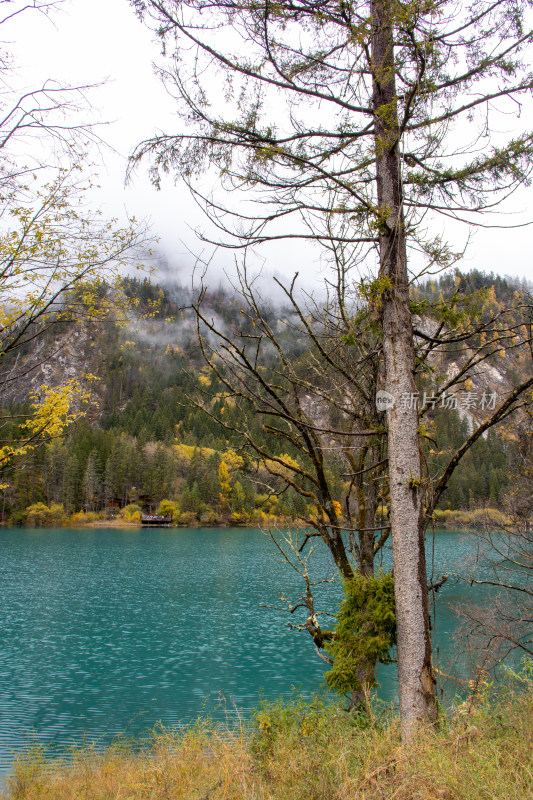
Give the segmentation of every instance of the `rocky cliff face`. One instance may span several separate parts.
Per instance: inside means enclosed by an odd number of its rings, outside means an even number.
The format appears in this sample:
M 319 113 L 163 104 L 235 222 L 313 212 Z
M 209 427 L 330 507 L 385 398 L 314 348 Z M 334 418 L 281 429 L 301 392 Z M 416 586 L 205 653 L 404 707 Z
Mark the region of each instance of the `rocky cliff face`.
M 92 394 L 94 409 L 98 408 L 100 391 L 94 391 L 94 382 L 85 377 L 90 374 L 100 376 L 102 372 L 102 362 L 99 344 L 103 331 L 97 322 L 77 320 L 75 324 L 62 324 L 63 330 L 59 333 L 50 330 L 32 340 L 16 357 L 7 359 L 0 378 L 0 396 L 2 404 L 25 403 L 32 394 L 38 393 L 41 385 L 58 386 L 74 379 L 79 380 L 86 391 Z
M 114 365 L 122 363 L 121 352 L 135 363 L 135 369 L 141 370 L 147 359 L 155 366 L 159 356 L 170 347 L 188 360 L 193 370 L 199 367 L 201 360 L 196 343 L 192 315 L 184 315 L 177 304 L 163 306 L 156 318 L 150 305 L 146 310 L 150 318 L 142 317 L 142 292 L 159 297 L 157 287 L 132 284 L 131 292 L 141 292 L 141 307 L 130 310 L 130 322 L 120 332 L 111 319 L 78 319 L 70 323 L 62 322 L 31 341 L 17 356 L 0 363 L 0 401 L 6 404 L 23 402 L 43 384 L 58 386 L 72 379 L 82 380 L 85 389 L 93 391 L 94 402 L 92 414 L 96 420 L 102 411 L 109 373 L 107 358 L 114 359 Z M 459 383 L 449 391 L 457 396 L 457 411 L 472 424 L 487 417 L 487 405 L 498 404 L 523 377 L 529 368 L 530 356 L 518 348 L 499 351 L 475 364 L 465 375 L 461 375 L 465 365 L 476 359 L 474 350 L 459 346 L 432 354 L 428 360 L 430 370 L 424 380 L 429 397 L 436 386 L 442 386 L 459 375 Z M 330 409 L 327 400 L 327 385 L 320 391 L 307 393 L 301 397 L 302 409 L 315 424 L 324 429 L 332 428 Z M 227 313 L 221 324 L 229 335 L 236 318 L 240 325 L 239 306 L 234 296 L 217 297 L 213 313 Z M 415 327 L 428 337 L 434 336 L 439 324 L 429 316 L 415 317 Z M 129 401 L 127 386 L 121 383 L 119 397 L 115 405 L 122 412 Z M 92 384 L 83 377 L 89 374 L 95 375 L 101 380 Z M 291 327 L 289 341 L 296 338 L 296 328 Z M 326 434 L 323 443 L 331 447 L 333 443 Z M 422 388 L 418 403 L 423 406 L 424 392 Z M 281 309 L 279 323 L 283 327 L 284 317 Z M 166 314 L 176 311 L 170 322 Z

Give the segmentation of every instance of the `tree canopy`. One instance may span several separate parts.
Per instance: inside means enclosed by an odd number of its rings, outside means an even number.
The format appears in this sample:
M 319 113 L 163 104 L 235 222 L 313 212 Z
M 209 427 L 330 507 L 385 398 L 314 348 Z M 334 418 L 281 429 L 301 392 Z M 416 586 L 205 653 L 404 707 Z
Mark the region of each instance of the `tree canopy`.
M 378 266 L 367 286 L 368 309 L 377 316 L 383 363 L 382 398 L 387 399 L 388 459 L 402 729 L 404 737 L 412 736 L 416 719 L 436 717 L 435 686 L 431 657 L 424 549 L 424 477 L 421 459 L 418 410 L 399 400 L 417 393 L 414 377 L 416 353 L 409 293 L 409 272 L 447 268 L 461 256 L 426 226 L 426 217 L 443 215 L 475 224 L 529 177 L 533 139 L 530 132 L 502 134 L 502 143 L 491 140 L 495 115 L 517 112 L 533 85 L 525 56 L 532 33 L 526 29 L 525 4 L 484 1 L 460 6 L 452 2 L 405 4 L 391 0 L 364 2 L 211 2 L 203 0 L 131 0 L 141 18 L 152 21 L 168 58 L 161 75 L 179 97 L 186 125 L 176 134 L 161 135 L 139 145 L 132 157 L 133 164 L 149 152 L 156 184 L 160 169 L 180 172 L 218 230 L 218 244 L 244 248 L 277 238 L 302 238 L 320 242 L 329 251 L 343 287 L 346 273 L 357 265 Z M 228 189 L 246 190 L 255 207 L 244 211 L 227 198 L 202 194 L 194 184 L 197 174 L 210 169 Z

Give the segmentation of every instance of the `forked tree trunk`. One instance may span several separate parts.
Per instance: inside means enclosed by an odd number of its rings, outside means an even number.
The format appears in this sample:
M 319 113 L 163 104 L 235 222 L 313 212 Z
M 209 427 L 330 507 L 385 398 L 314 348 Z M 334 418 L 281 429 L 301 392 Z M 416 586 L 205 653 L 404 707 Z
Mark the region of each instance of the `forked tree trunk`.
M 408 400 L 417 392 L 414 377 L 415 358 L 409 299 L 400 158 L 398 136 L 398 122 L 394 64 L 393 31 L 390 0 L 371 0 L 372 20 L 373 101 L 375 128 L 380 266 L 378 289 L 381 305 L 386 390 L 394 399 L 394 406 L 388 410 L 388 447 L 393 558 L 397 628 L 400 716 L 403 741 L 411 737 L 419 720 L 433 720 L 437 716 L 435 681 L 432 668 L 422 516 L 421 464 L 418 429 L 418 408 Z

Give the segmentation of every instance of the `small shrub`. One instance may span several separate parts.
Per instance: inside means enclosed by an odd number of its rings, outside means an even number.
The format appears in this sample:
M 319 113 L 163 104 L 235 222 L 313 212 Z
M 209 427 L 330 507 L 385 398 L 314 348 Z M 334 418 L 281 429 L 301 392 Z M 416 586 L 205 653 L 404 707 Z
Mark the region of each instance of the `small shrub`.
M 49 506 L 41 502 L 28 506 L 25 513 L 27 525 L 38 527 L 57 527 L 62 525 L 65 520 L 65 515 L 63 505 L 54 503 Z
M 40 780 L 43 774 L 46 762 L 42 746 L 35 746 L 30 748 L 25 752 L 17 756 L 13 764 L 10 777 L 7 778 L 7 784 L 9 792 L 9 797 L 13 800 L 19 800 L 19 798 L 24 798 L 32 791 L 38 790 Z
M 197 524 L 198 519 L 196 514 L 193 512 L 187 512 L 178 513 L 177 520 L 177 525 L 184 527 L 191 527 Z
M 98 514 L 95 512 L 89 512 L 81 511 L 77 512 L 70 517 L 70 523 L 74 528 L 78 525 L 85 525 L 94 522 L 98 519 Z
M 177 502 L 166 499 L 163 499 L 159 504 L 157 511 L 157 514 L 168 517 L 171 517 L 174 524 L 176 522 L 179 515 L 179 510 Z
M 213 509 L 207 508 L 199 515 L 199 520 L 202 525 L 209 526 L 213 526 L 217 524 L 218 520 L 217 515 Z
M 119 514 L 120 517 L 127 521 L 140 521 L 142 510 L 140 506 L 134 503 L 131 503 L 120 509 Z
M 230 516 L 230 521 L 233 526 L 243 526 L 248 524 L 250 520 L 249 514 L 245 510 L 240 512 L 233 512 Z

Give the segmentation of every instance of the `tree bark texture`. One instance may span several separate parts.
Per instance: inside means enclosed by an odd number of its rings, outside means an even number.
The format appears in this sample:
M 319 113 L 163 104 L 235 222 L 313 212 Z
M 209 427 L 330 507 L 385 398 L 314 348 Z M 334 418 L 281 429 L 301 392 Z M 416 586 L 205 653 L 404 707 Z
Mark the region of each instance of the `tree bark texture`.
M 394 570 L 401 730 L 404 741 L 411 737 L 419 720 L 434 720 L 437 714 L 435 681 L 432 668 L 422 514 L 421 460 L 418 429 L 418 409 L 415 403 L 401 402 L 402 397 L 411 397 L 417 392 L 414 378 L 415 358 L 410 311 L 399 143 L 399 130 L 394 65 L 393 27 L 389 0 L 372 0 L 373 33 L 372 38 L 373 98 L 375 128 L 380 269 L 378 285 L 382 324 L 385 373 L 385 390 L 394 397 L 394 406 L 388 410 L 388 446 L 393 562 Z

